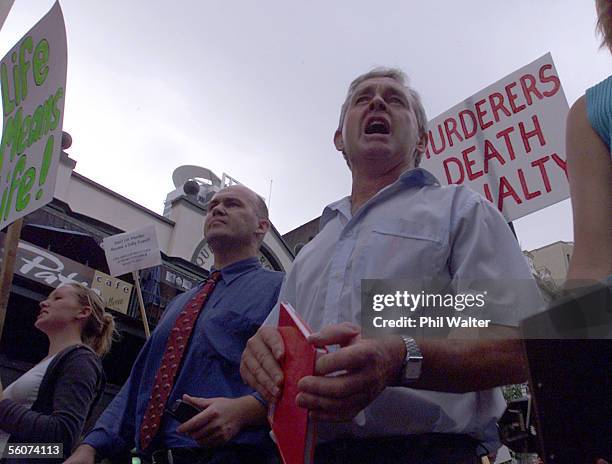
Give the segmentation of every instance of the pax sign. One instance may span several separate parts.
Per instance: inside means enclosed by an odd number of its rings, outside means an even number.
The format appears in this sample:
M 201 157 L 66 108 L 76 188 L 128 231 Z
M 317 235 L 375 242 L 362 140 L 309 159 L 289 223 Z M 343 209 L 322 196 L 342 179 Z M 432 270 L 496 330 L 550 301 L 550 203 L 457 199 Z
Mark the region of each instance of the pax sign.
M 479 92 L 429 122 L 428 147 L 421 164 L 443 183 L 466 185 L 483 195 L 496 206 L 509 222 L 570 197 L 564 151 L 566 118 L 569 108 L 551 56 L 547 54 Z

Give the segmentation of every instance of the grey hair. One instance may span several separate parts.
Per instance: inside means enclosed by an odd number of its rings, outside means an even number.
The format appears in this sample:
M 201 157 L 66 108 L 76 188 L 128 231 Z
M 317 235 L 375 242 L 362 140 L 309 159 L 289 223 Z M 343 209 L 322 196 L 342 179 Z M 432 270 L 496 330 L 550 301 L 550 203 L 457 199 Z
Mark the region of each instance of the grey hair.
M 357 87 L 363 82 L 369 79 L 376 78 L 390 78 L 400 83 L 405 90 L 408 100 L 415 112 L 419 139 L 426 137 L 428 128 L 427 116 L 418 93 L 408 85 L 408 78 L 404 72 L 398 68 L 380 67 L 376 67 L 354 79 L 349 86 L 346 98 L 341 108 L 339 123 L 337 130 L 341 132 L 350 101 L 354 94 Z M 415 158 L 415 168 L 420 164 L 422 153 L 416 151 Z

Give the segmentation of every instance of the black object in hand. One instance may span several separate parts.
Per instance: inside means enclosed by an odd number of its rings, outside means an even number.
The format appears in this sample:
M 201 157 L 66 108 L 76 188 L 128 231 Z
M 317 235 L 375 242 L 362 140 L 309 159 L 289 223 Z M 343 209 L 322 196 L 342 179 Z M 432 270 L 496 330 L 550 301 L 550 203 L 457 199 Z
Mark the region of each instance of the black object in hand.
M 166 413 L 178 421 L 178 422 L 183 423 L 187 421 L 202 411 L 194 406 L 179 399 L 175 401 L 171 407 L 166 409 Z

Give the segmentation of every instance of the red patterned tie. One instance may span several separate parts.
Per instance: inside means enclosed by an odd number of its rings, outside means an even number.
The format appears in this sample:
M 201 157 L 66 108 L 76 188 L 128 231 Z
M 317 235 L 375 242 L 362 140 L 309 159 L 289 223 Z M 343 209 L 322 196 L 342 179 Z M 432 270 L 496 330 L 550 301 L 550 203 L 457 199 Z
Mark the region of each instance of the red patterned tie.
M 157 371 L 153 388 L 140 430 L 140 443 L 143 451 L 147 448 L 159 430 L 166 403 L 173 386 L 175 378 L 192 331 L 196 321 L 207 299 L 212 292 L 221 275 L 220 271 L 215 271 L 210 276 L 202 288 L 189 302 L 176 319 L 174 326 L 171 330 L 161 364 Z

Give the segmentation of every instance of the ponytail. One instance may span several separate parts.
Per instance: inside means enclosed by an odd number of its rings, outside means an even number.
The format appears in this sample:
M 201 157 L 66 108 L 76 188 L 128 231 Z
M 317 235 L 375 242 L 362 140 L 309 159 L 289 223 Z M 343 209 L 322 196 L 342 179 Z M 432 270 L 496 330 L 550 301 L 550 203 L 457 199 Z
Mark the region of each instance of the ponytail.
M 105 311 L 105 305 L 100 296 L 91 289 L 77 283 L 68 284 L 75 289 L 80 305 L 91 307 L 91 313 L 84 325 L 81 335 L 82 341 L 93 349 L 100 358 L 109 352 L 113 341 L 117 335 L 114 318 L 111 314 Z
M 99 326 L 99 333 L 88 334 L 86 330 L 83 331 L 82 337 L 83 341 L 93 349 L 97 353 L 99 357 L 102 357 L 109 352 L 113 341 L 115 340 L 116 336 L 115 322 L 113 317 L 109 312 L 104 312 L 102 316 L 102 320 Z M 90 320 L 94 318 L 91 316 Z

